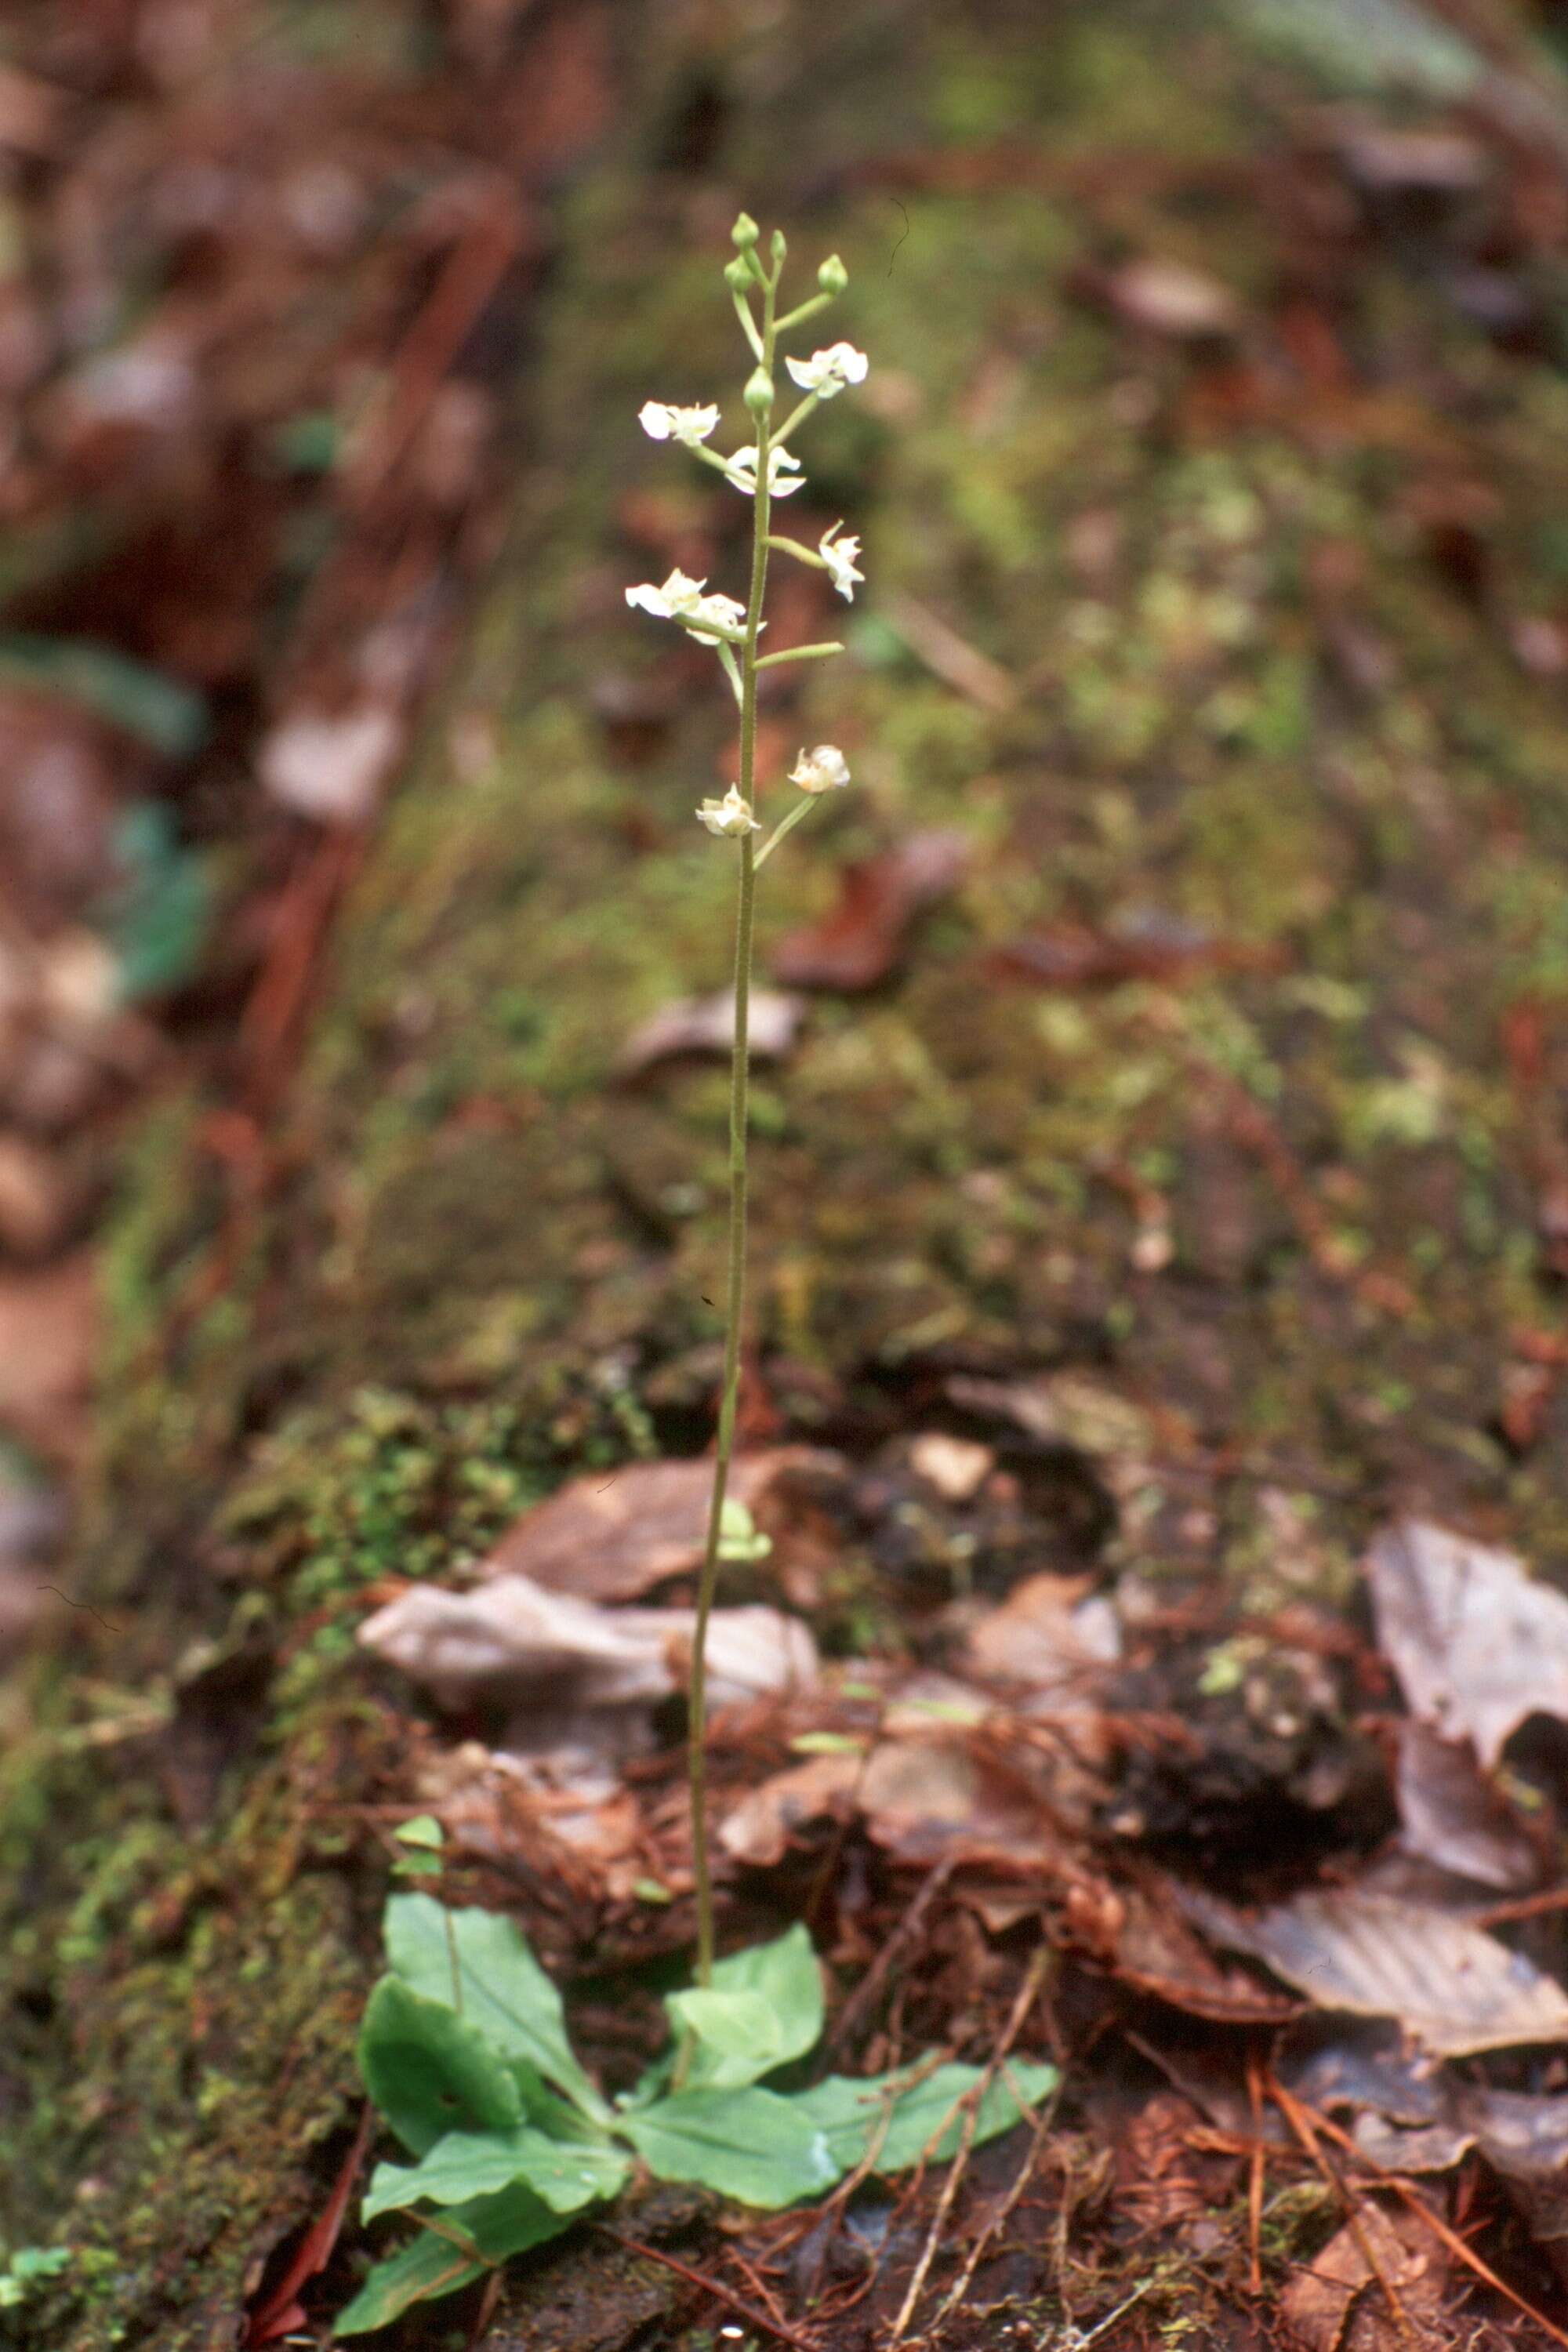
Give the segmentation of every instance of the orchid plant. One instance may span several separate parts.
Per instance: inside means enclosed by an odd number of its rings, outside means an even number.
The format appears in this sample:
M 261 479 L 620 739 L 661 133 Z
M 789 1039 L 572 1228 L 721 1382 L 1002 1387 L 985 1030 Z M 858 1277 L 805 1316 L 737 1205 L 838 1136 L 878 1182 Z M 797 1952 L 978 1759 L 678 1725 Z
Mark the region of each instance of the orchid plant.
M 749 598 L 744 604 L 676 569 L 662 583 L 628 587 L 627 603 L 712 647 L 740 709 L 739 778 L 695 813 L 710 835 L 735 844 L 737 906 L 730 1118 L 729 1263 L 723 1385 L 690 1668 L 689 1770 L 697 1919 L 696 1986 L 668 1995 L 668 2043 L 634 2088 L 607 2098 L 571 2048 L 560 1995 L 511 1921 L 483 1910 L 448 1908 L 426 1891 L 395 1891 L 384 1916 L 387 1971 L 371 1995 L 359 2038 L 360 2071 L 381 2116 L 414 2162 L 379 2164 L 363 2206 L 363 2218 L 403 2212 L 419 2231 L 373 2267 L 333 2331 L 340 2337 L 375 2329 L 564 2232 L 621 2190 L 639 2166 L 662 2179 L 699 2183 L 762 2210 L 822 2195 L 837 2183 L 946 2160 L 1013 2126 L 1056 2087 L 1051 2064 L 998 2056 L 984 2069 L 930 2054 L 879 2076 L 799 2082 L 825 2023 L 823 1973 L 805 1927 L 716 1960 L 705 1779 L 707 1635 L 721 1561 L 762 1557 L 768 1546 L 727 1492 L 734 1438 L 744 1301 L 749 1016 L 756 874 L 819 798 L 849 783 L 848 763 L 833 743 L 801 751 L 786 779 L 797 795 L 758 846 L 757 683 L 763 668 L 839 652 L 837 642 L 759 653 L 769 555 L 775 551 L 825 572 L 847 601 L 861 579 L 858 540 L 836 521 L 813 548 L 771 530 L 771 506 L 805 484 L 790 439 L 820 404 L 867 377 L 867 358 L 845 341 L 783 362 L 802 397 L 781 425 L 773 425 L 779 340 L 817 315 L 847 284 L 837 256 L 821 264 L 817 294 L 781 315 L 778 298 L 786 241 L 775 233 L 764 268 L 755 223 L 742 214 L 725 278 L 755 364 L 743 393 L 754 436 L 728 458 L 709 448 L 720 408 L 647 402 L 639 417 L 649 436 L 684 447 L 754 502 Z M 395 1877 L 428 1879 L 444 1869 L 440 1822 L 422 1815 L 397 1829 Z
M 695 814 L 712 836 L 735 843 L 737 887 L 731 1079 L 729 1241 L 724 1360 L 713 1479 L 700 1580 L 689 1682 L 689 1773 L 697 1919 L 696 1974 L 700 1987 L 711 1985 L 714 1961 L 713 1896 L 706 1804 L 706 1639 L 725 1535 L 727 1486 L 733 1449 L 744 1307 L 750 999 L 756 877 L 774 850 L 822 795 L 850 783 L 848 763 L 835 744 L 802 751 L 788 778 L 798 794 L 759 847 L 759 781 L 755 772 L 758 680 L 764 669 L 840 652 L 837 640 L 760 654 L 769 556 L 773 551 L 826 572 L 847 602 L 864 575 L 858 567 L 859 540 L 836 520 L 814 548 L 771 530 L 772 505 L 798 492 L 806 479 L 789 442 L 819 406 L 868 376 L 868 357 L 844 340 L 783 362 L 802 397 L 778 425 L 773 421 L 780 341 L 818 316 L 847 286 L 847 272 L 836 254 L 820 264 L 816 293 L 784 312 L 778 299 L 787 248 L 783 232 L 773 233 L 764 267 L 757 224 L 742 212 L 731 231 L 736 254 L 723 272 L 754 366 L 743 389 L 753 436 L 726 458 L 709 446 L 721 420 L 717 404 L 688 406 L 648 401 L 638 419 L 652 439 L 673 442 L 721 473 L 730 486 L 753 501 L 750 589 L 744 604 L 676 570 L 658 587 L 647 583 L 626 590 L 627 604 L 675 624 L 716 653 L 740 711 L 739 777 L 721 798 L 705 799 Z

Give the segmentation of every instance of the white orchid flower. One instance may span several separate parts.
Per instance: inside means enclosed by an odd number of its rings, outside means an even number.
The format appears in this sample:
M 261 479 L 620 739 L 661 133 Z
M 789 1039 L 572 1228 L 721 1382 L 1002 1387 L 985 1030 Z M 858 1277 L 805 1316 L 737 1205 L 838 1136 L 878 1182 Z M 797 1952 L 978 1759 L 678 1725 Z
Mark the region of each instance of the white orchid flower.
M 864 581 L 865 574 L 856 567 L 860 547 L 858 535 L 837 536 L 842 526 L 836 522 L 819 540 L 818 551 L 832 578 L 833 585 L 847 601 L 853 601 L 853 583 Z
M 801 389 L 824 400 L 833 397 L 847 384 L 858 384 L 865 380 L 868 371 L 868 358 L 847 341 L 841 341 L 816 352 L 807 362 L 787 357 L 784 363 L 793 380 Z
M 777 447 L 770 450 L 768 460 L 768 487 L 771 498 L 783 498 L 804 487 L 805 477 L 799 472 L 800 461 L 784 448 Z M 734 454 L 725 464 L 724 473 L 731 484 L 745 495 L 755 497 L 757 477 L 757 452 L 754 445 L 748 445 Z
M 717 405 L 679 406 L 650 401 L 638 411 L 639 422 L 648 436 L 659 441 L 673 439 L 688 446 L 694 446 L 707 440 L 718 425 L 720 411 Z
M 625 590 L 627 605 L 644 610 L 658 617 L 676 620 L 689 629 L 707 627 L 720 634 L 739 629 L 745 621 L 745 607 L 732 598 L 718 593 L 704 595 L 705 582 L 689 578 L 677 567 L 658 588 L 646 583 Z
M 803 748 L 799 753 L 795 768 L 790 772 L 789 780 L 809 793 L 817 793 L 847 786 L 851 779 L 845 755 L 836 745 L 824 744 L 816 747 L 808 754 Z
M 722 800 L 706 799 L 695 812 L 700 823 L 715 836 L 737 837 L 760 828 L 760 822 L 753 814 L 750 803 L 740 795 L 737 786 L 732 784 Z

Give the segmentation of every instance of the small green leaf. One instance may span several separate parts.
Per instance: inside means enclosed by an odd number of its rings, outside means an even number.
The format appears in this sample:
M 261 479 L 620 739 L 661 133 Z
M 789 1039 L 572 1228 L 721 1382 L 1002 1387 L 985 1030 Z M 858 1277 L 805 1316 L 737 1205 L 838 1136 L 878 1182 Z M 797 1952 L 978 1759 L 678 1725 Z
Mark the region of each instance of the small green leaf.
M 768 1945 L 750 1948 L 715 1964 L 711 1989 L 692 1989 L 666 1998 L 677 2037 L 690 2034 L 697 2043 L 687 2080 L 691 2088 L 737 2088 L 753 2082 L 779 2066 L 811 2051 L 821 2035 L 825 2011 L 821 1972 L 807 1930 L 800 1923 Z
M 565 2145 L 525 2126 L 510 2132 L 450 2133 L 416 2166 L 378 2165 L 361 2210 L 365 2222 L 384 2212 L 426 2200 L 439 2205 L 459 2204 L 522 2180 L 555 2212 L 569 2213 L 596 2200 L 614 2197 L 624 2184 L 629 2165 L 624 2153 L 606 2145 Z
M 677 2034 L 690 2033 L 696 2045 L 687 2078 L 693 2088 L 728 2089 L 744 2087 L 783 2063 L 788 2053 L 783 2046 L 776 2015 L 763 1997 L 755 1991 L 691 1989 L 667 1997 L 666 2003 Z
M 737 1499 L 730 1496 L 722 1505 L 718 1558 L 724 1562 L 748 1564 L 765 1559 L 773 1550 L 772 1539 L 758 1531 L 749 1508 Z
M 617 2126 L 660 2179 L 700 2183 L 743 2203 L 772 2210 L 816 2195 L 833 2184 L 842 2168 L 833 2157 L 825 2134 L 787 2100 L 770 2091 L 754 2087 L 737 2090 L 698 2090 L 679 2093 L 643 2111 L 624 2115 Z
M 373 1990 L 361 2029 L 357 2053 L 367 2091 L 399 2137 L 417 2155 L 424 2155 L 453 2129 L 475 2132 L 506 2129 L 522 2121 L 522 2097 L 518 2080 L 500 2053 L 473 2024 L 441 2002 L 425 1998 L 398 1978 L 386 1977 Z
M 647 1877 L 641 1877 L 634 1881 L 632 1892 L 638 1899 L 646 1903 L 667 1906 L 674 1900 L 671 1891 L 661 1882 Z
M 393 1832 L 394 1838 L 402 1844 L 423 1849 L 440 1850 L 445 1844 L 445 1831 L 438 1819 L 429 1813 L 412 1818 L 397 1826 Z
M 788 2057 L 805 2055 L 820 2038 L 826 2015 L 822 1971 L 806 1927 L 797 1921 L 784 1935 L 764 1945 L 749 1947 L 715 1963 L 711 1983 L 718 1991 L 754 1991 L 769 2002 L 779 2019 L 779 2036 Z
M 561 1997 L 511 1921 L 500 1915 L 474 1908 L 449 1911 L 428 1895 L 412 1894 L 393 1895 L 386 1906 L 385 1934 L 389 1965 L 399 1978 L 428 1999 L 454 2007 L 452 1949 L 457 1949 L 462 2014 L 500 2049 L 529 2063 L 597 2122 L 607 2122 L 611 2112 L 574 2056 L 566 2036 Z
M 923 2160 L 942 2161 L 956 2154 L 964 2126 L 964 2111 L 957 2103 L 983 2080 L 982 2069 L 951 2063 L 911 2083 L 909 2069 L 861 2080 L 835 2076 L 789 2100 L 790 2106 L 822 2131 L 839 2171 L 853 2168 L 876 2143 L 875 2170 L 884 2174 L 908 2169 Z M 1010 2129 L 1057 2086 L 1058 2070 L 1049 2063 L 1016 2061 L 1007 2069 L 1026 2104 L 1022 2105 L 1005 2078 L 994 2079 L 982 2098 L 973 2145 L 978 2145 Z
M 793 1751 L 805 1755 L 822 1754 L 860 1754 L 865 1752 L 867 1742 L 863 1737 L 825 1730 L 801 1733 L 791 1738 L 788 1744 Z
M 335 2322 L 334 2336 L 344 2336 L 386 2326 L 415 2304 L 453 2293 L 505 2258 L 559 2234 L 568 2224 L 524 2185 L 517 2184 L 493 2196 L 449 2208 L 440 2218 L 439 2229 L 427 2227 L 407 2245 L 374 2267 L 359 2292 Z M 460 2244 L 438 2232 L 450 2229 Z

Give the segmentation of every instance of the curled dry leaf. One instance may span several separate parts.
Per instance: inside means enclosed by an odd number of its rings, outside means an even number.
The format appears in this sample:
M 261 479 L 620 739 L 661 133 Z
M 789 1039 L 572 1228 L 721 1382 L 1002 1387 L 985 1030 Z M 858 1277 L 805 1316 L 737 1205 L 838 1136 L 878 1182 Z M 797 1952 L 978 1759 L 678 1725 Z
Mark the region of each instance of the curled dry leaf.
M 531 1723 L 542 1747 L 565 1721 L 596 1711 L 657 1704 L 682 1687 L 694 1619 L 692 1611 L 602 1608 L 567 1594 L 551 1592 L 517 1573 L 462 1594 L 415 1584 L 366 1621 L 358 1631 L 362 1645 L 430 1690 L 442 1705 L 456 1710 L 480 1698 L 495 1701 L 533 1696 Z M 707 1646 L 710 1692 L 715 1706 L 804 1686 L 816 1678 L 816 1647 L 805 1624 L 765 1606 L 713 1612 Z
M 654 1013 L 633 1032 L 616 1059 L 616 1073 L 623 1078 L 635 1076 L 658 1063 L 680 1055 L 726 1054 L 731 1046 L 734 1016 L 733 992 L 723 991 L 708 996 L 679 999 Z M 749 1003 L 749 1052 L 752 1058 L 781 1059 L 792 1047 L 806 1006 L 800 994 L 763 989 L 752 992 Z
M 1568 1998 L 1559 1985 L 1481 1928 L 1436 1906 L 1347 1889 L 1305 1893 L 1260 1913 L 1245 1914 L 1198 1890 L 1188 1888 L 1182 1897 L 1189 1916 L 1215 1940 L 1262 1961 L 1320 2008 L 1393 2018 L 1434 2056 L 1456 2056 L 1529 2043 L 1568 2040 Z
M 1531 1579 L 1514 1554 L 1479 1544 L 1428 1522 L 1407 1518 L 1387 1531 L 1373 1544 L 1367 1565 L 1380 1647 L 1392 1664 L 1412 1712 L 1450 1742 L 1470 1738 L 1483 1768 L 1495 1765 L 1509 1737 L 1534 1712 L 1568 1721 L 1568 1598 Z
M 522 1575 L 539 1586 L 604 1603 L 630 1601 L 676 1576 L 695 1572 L 702 1559 L 712 1475 L 712 1462 L 701 1458 L 630 1465 L 578 1477 L 519 1518 L 481 1565 L 480 1575 Z M 793 1480 L 837 1475 L 841 1457 L 825 1450 L 786 1445 L 741 1453 L 731 1465 L 727 1493 L 777 1538 L 781 1520 L 787 1518 L 788 1488 Z

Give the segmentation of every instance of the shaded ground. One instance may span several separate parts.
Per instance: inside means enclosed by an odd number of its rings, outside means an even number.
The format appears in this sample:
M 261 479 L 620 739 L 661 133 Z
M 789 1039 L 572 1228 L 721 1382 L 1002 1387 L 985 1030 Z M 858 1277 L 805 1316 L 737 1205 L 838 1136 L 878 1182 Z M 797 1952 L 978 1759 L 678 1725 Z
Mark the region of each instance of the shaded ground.
M 5 1768 L 13 2037 L 0 2069 L 0 2220 L 12 2244 L 68 2234 L 79 2260 L 16 2324 L 37 2345 L 220 2345 L 268 2252 L 319 2204 L 354 2116 L 351 2034 L 373 1959 L 384 1854 L 370 1811 L 413 1800 L 408 1693 L 357 1663 L 353 1629 L 386 1577 L 455 1575 L 566 1473 L 703 1446 L 716 1368 L 723 1074 L 686 1060 L 614 1084 L 616 1052 L 644 1015 L 724 975 L 729 871 L 687 812 L 729 768 L 722 712 L 623 608 L 623 583 L 671 564 L 729 581 L 743 521 L 639 444 L 635 407 L 730 380 L 732 332 L 711 278 L 737 199 L 851 268 L 850 331 L 874 356 L 867 398 L 824 418 L 792 530 L 861 527 L 874 593 L 849 622 L 853 663 L 778 692 L 772 754 L 832 734 L 858 775 L 805 853 L 771 866 L 763 950 L 830 905 L 837 863 L 878 856 L 918 827 L 960 827 L 968 868 L 875 989 L 816 992 L 792 1052 L 757 1087 L 753 1435 L 801 1435 L 861 1456 L 914 1425 L 973 1430 L 952 1378 L 1072 1371 L 1100 1421 L 1068 1429 L 1040 1514 L 1050 1565 L 1179 1613 L 1141 1701 L 1205 1726 L 1198 1770 L 1127 1766 L 1125 1836 L 1240 1897 L 1382 1839 L 1387 1799 L 1338 1811 L 1288 1786 L 1301 1757 L 1258 1758 L 1256 1648 L 1364 1633 L 1357 1559 L 1390 1511 L 1417 1507 L 1562 1570 L 1568 1550 L 1563 1225 L 1568 732 L 1562 165 L 1519 89 L 1432 30 L 1396 91 L 1348 96 L 1334 55 L 1291 56 L 1209 11 L 864 8 L 665 26 L 627 71 L 637 142 L 563 198 L 514 533 L 461 673 L 357 881 L 304 1070 L 237 1179 L 207 1147 L 198 1094 L 163 1099 L 141 1141 L 103 1255 L 111 1347 L 77 1591 L 104 1613 L 36 1670 Z M 1141 2056 L 1080 1920 L 1055 1992 L 1068 2089 L 1047 2156 L 953 2344 L 1093 2322 L 1146 2287 L 1106 2344 L 1258 2341 L 1296 2263 L 1332 2233 L 1322 2179 L 1275 2180 L 1260 2296 L 1247 2277 L 1246 2163 L 1221 2147 L 1190 2158 L 1194 2109 Z M 487 2341 L 558 2347 L 700 2341 L 716 2309 L 637 2259 L 577 2244 L 506 2289 Z M 907 2024 L 984 2047 L 1038 1937 L 943 1901 Z M 672 1948 L 682 1929 L 459 1872 L 459 1891 L 508 1899 L 580 1988 L 615 2063 L 613 1957 Z M 921 1874 L 847 1841 L 818 1932 L 849 1975 L 868 1952 L 846 1885 L 901 1906 Z M 824 1615 L 829 1639 L 913 1642 L 893 1566 L 875 1560 Z M 1551 2273 L 1470 2178 L 1450 2210 L 1537 2300 Z M 1458 132 L 1467 162 L 1415 177 L 1374 140 L 1390 120 Z M 1343 1751 L 1387 1693 L 1340 1685 L 1318 1703 L 1321 1740 Z M 1201 312 L 1122 272 L 1149 255 L 1224 281 Z M 639 2226 L 717 2267 L 723 2242 L 667 2210 Z M 790 1876 L 740 1890 L 750 1918 L 805 1896 Z M 1561 1915 L 1546 1915 L 1530 1948 L 1562 1972 Z M 976 2164 L 979 2192 L 1005 2186 L 1017 2148 Z M 805 597 L 777 638 L 822 634 Z M 797 2316 L 810 2277 L 774 2281 Z

